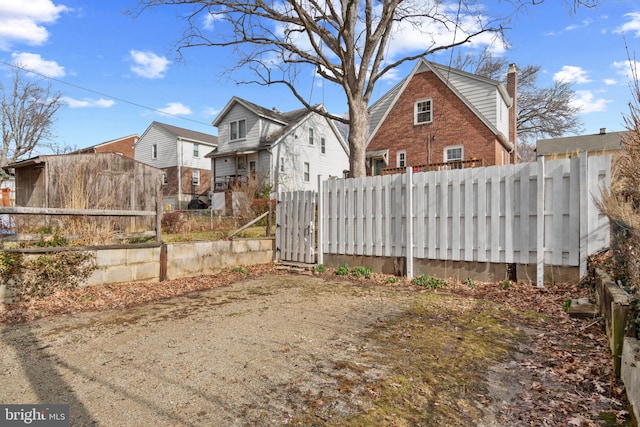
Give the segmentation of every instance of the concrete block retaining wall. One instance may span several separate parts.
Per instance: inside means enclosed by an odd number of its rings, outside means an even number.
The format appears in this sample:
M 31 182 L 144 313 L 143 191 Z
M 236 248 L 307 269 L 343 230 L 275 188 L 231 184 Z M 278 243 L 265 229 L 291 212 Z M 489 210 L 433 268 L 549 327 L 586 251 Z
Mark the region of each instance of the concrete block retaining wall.
M 162 262 L 166 263 L 166 280 L 206 274 L 213 274 L 224 268 L 248 265 L 266 264 L 273 261 L 274 239 L 262 238 L 264 239 L 240 239 L 229 241 L 209 241 L 166 243 L 166 260 L 162 255 L 162 244 L 148 244 L 127 246 L 91 247 L 79 249 L 93 253 L 97 269 L 93 273 L 82 285 L 87 286 L 139 281 L 160 281 Z M 0 302 L 10 302 L 10 296 L 4 284 L 0 284 Z M 40 253 L 46 253 L 48 249 L 44 248 L 40 252 L 27 255 L 36 256 Z
M 640 420 L 640 341 L 635 338 L 635 329 L 633 323 L 633 315 L 629 301 L 629 295 L 614 282 L 607 274 L 599 270 L 596 275 L 596 288 L 600 312 L 604 318 L 606 330 L 613 359 L 614 373 L 621 378 L 624 383 L 628 400 L 636 420 Z

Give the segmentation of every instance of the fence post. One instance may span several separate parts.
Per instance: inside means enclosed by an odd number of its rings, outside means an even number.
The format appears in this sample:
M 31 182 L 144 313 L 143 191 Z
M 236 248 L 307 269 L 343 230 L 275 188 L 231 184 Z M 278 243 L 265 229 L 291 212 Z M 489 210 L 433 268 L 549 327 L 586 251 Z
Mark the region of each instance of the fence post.
M 541 288 L 544 287 L 544 269 L 545 247 L 545 243 L 544 239 L 545 235 L 545 164 L 543 155 L 538 157 L 537 164 L 538 168 L 537 173 L 537 225 L 536 229 L 537 233 L 536 239 L 537 245 L 537 260 L 536 281 L 537 287 Z
M 318 179 L 317 204 L 317 215 L 316 219 L 317 225 L 317 264 L 320 265 L 324 263 L 323 258 L 324 229 L 323 218 L 324 220 L 324 203 L 322 189 L 322 176 L 318 174 L 317 181 Z
M 406 225 L 406 276 L 409 280 L 413 278 L 413 195 L 412 191 L 413 187 L 412 181 L 413 167 L 407 167 L 406 172 L 406 219 L 405 217 Z
M 579 272 L 580 278 L 584 277 L 587 272 L 588 243 L 589 229 L 589 218 L 591 214 L 588 209 L 594 205 L 589 202 L 590 189 L 589 184 L 588 157 L 588 152 L 584 151 L 580 153 L 579 177 L 579 248 L 578 252 L 579 262 Z

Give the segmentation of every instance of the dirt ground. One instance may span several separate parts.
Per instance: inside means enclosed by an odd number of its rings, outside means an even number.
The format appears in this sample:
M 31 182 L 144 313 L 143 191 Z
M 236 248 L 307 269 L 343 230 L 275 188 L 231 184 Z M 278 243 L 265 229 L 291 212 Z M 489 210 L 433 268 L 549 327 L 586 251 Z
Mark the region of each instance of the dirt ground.
M 539 292 L 531 288 L 457 285 L 434 291 L 408 285 L 337 279 L 334 275 L 314 276 L 265 272 L 177 296 L 121 308 L 58 314 L 14 324 L 16 307 L 3 307 L 0 341 L 0 403 L 69 403 L 72 426 L 133 426 L 414 425 L 512 426 L 545 425 L 561 426 L 627 425 L 623 390 L 612 376 L 601 327 L 597 321 L 568 319 L 557 306 L 541 314 L 539 302 L 561 306 L 567 290 Z M 86 293 L 73 296 L 75 304 L 91 303 L 114 292 L 107 290 L 99 298 Z M 123 286 L 127 294 L 139 294 L 141 288 Z M 208 282 L 204 277 L 192 281 Z M 539 294 L 537 298 L 522 295 Z

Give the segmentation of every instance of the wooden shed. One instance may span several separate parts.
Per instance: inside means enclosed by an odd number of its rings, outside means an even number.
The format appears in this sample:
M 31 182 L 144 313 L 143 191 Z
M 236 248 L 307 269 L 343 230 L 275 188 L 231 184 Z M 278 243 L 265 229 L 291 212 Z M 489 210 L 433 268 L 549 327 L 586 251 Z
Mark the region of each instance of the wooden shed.
M 3 169 L 14 169 L 16 186 L 15 207 L 120 210 L 132 210 L 155 211 L 162 198 L 162 170 L 115 153 L 82 153 L 61 155 L 44 155 L 10 164 Z M 120 218 L 116 220 L 112 218 L 111 222 L 116 225 L 115 230 L 128 232 L 143 231 L 156 228 L 152 218 Z

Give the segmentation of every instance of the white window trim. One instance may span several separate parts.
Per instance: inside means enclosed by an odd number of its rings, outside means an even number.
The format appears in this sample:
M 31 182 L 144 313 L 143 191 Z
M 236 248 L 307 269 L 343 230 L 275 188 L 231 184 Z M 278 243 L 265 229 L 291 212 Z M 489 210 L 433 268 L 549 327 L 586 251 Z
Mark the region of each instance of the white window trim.
M 304 162 L 303 177 L 304 182 L 310 182 L 310 163 L 308 162 Z
M 200 184 L 200 171 L 196 169 L 192 170 L 192 185 L 197 186 L 201 185 Z
M 314 140 L 315 134 L 313 126 L 308 129 L 308 139 L 309 145 L 314 145 Z
M 193 157 L 195 158 L 199 158 L 199 144 L 197 143 L 193 143 Z
M 167 172 L 164 172 L 163 175 L 163 185 L 168 185 L 168 176 Z
M 399 150 L 396 155 L 396 163 L 397 167 L 406 167 L 407 163 L 407 158 L 406 151 L 404 150 Z M 405 163 L 401 165 L 401 156 L 404 156 L 403 163 Z
M 158 145 L 156 144 L 152 144 L 151 147 L 151 158 L 152 160 L 156 160 L 158 157 Z
M 447 163 L 447 162 L 460 161 L 464 160 L 464 145 L 459 144 L 461 145 L 453 145 L 444 147 L 443 156 L 444 162 Z M 461 149 L 461 158 L 459 159 L 449 159 L 448 155 L 448 151 L 450 150 L 454 150 L 455 149 Z
M 414 105 L 414 124 L 417 125 L 423 124 L 432 123 L 433 119 L 433 102 L 432 98 L 424 98 L 426 99 L 421 99 L 416 101 Z M 430 104 L 429 115 L 429 120 L 425 121 L 418 121 L 418 114 L 419 114 L 418 108 L 418 104 L 419 104 L 424 102 L 429 102 Z M 424 113 L 425 112 L 421 112 L 419 113 Z
M 229 123 L 229 141 L 231 142 L 238 141 L 246 139 L 247 129 L 247 122 L 246 118 L 242 118 L 244 119 L 240 119 L 230 122 Z M 236 139 L 232 138 L 232 125 L 235 124 L 237 129 L 237 135 Z M 244 122 L 244 135 L 240 137 L 240 122 Z
M 323 136 L 321 139 L 320 137 L 320 144 L 321 154 L 326 154 L 326 140 Z

